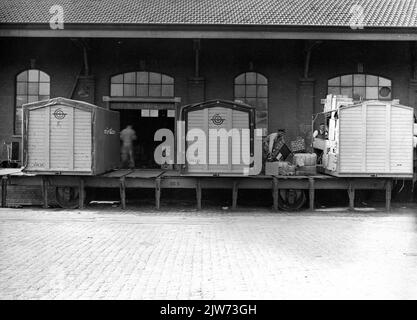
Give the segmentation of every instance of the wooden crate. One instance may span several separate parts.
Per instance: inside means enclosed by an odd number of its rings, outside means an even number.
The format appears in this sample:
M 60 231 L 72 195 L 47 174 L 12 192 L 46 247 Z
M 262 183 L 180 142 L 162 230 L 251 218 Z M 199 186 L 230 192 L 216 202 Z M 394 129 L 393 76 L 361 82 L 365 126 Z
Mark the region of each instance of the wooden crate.
M 112 111 L 84 102 L 61 98 L 54 98 L 49 100 L 27 104 L 23 106 L 23 153 L 24 171 L 29 173 L 52 174 L 65 174 L 96 175 L 118 167 L 120 162 L 120 124 L 118 112 Z

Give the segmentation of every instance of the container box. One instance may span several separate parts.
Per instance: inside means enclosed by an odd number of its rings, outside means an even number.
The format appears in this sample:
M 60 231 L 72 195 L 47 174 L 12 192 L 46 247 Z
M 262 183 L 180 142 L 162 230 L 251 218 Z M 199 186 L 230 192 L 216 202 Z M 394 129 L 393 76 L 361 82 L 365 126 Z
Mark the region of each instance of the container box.
M 237 101 L 215 100 L 184 106 L 181 111 L 181 117 L 185 124 L 185 132 L 190 133 L 197 131 L 203 133 L 205 138 L 205 144 L 204 161 L 198 162 L 187 157 L 186 171 L 189 173 L 246 175 L 249 171 L 251 166 L 250 159 L 254 152 L 254 139 L 260 139 L 254 136 L 256 111 L 254 107 L 248 105 Z M 194 143 L 189 141 L 183 141 L 187 149 Z M 230 134 L 229 138 L 223 139 L 222 133 Z
M 29 173 L 54 174 L 96 175 L 117 168 L 120 162 L 120 124 L 118 112 L 108 110 L 85 102 L 61 98 L 52 99 L 23 105 L 23 147 L 24 171 Z
M 335 134 L 334 148 L 326 148 L 327 157 L 325 172 L 334 176 L 355 177 L 376 177 L 413 178 L 413 135 L 414 109 L 406 106 L 400 105 L 397 100 L 391 101 L 374 101 L 364 102 L 350 106 L 340 107 L 337 126 L 338 134 Z

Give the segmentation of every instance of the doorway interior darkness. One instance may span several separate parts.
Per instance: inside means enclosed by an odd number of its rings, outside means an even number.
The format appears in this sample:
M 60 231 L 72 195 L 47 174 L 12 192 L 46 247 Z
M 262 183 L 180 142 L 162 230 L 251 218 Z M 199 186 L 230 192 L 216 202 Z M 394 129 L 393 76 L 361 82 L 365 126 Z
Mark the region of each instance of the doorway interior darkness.
M 166 128 L 174 132 L 175 124 L 175 117 L 172 110 L 151 110 L 147 109 L 137 110 L 121 110 L 120 111 L 120 127 L 122 131 L 127 125 L 131 125 L 136 132 L 137 139 L 134 143 L 134 150 L 135 168 L 160 168 L 160 165 L 157 164 L 154 159 L 154 150 L 162 141 L 154 141 L 154 136 L 156 131 L 162 128 Z

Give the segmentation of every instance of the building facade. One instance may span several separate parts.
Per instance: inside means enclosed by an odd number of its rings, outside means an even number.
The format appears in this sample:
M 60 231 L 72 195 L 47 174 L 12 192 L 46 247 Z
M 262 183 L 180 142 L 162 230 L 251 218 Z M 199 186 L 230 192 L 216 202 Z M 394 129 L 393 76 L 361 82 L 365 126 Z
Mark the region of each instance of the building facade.
M 279 128 L 286 129 L 289 141 L 300 135 L 309 136 L 312 115 L 322 110 L 321 100 L 329 93 L 345 94 L 357 99 L 397 99 L 403 104 L 417 108 L 417 19 L 417 5 L 412 1 L 403 0 L 399 6 L 393 6 L 394 1 L 359 0 L 364 12 L 364 25 L 359 28 L 351 28 L 352 2 L 343 0 L 315 1 L 267 1 L 216 2 L 187 0 L 176 1 L 156 1 L 156 9 L 146 2 L 124 1 L 119 2 L 86 0 L 75 7 L 71 1 L 61 1 L 63 12 L 63 29 L 53 29 L 50 9 L 56 1 L 43 1 L 35 8 L 28 8 L 25 1 L 3 1 L 0 10 L 0 145 L 0 161 L 8 158 L 7 144 L 14 142 L 21 146 L 21 104 L 53 97 L 64 97 L 87 101 L 102 107 L 120 110 L 122 126 L 132 122 L 142 143 L 138 151 L 139 163 L 145 167 L 153 165 L 153 134 L 159 127 L 173 128 L 181 106 L 212 99 L 240 100 L 257 107 L 257 128 L 263 128 L 265 135 Z M 170 17 L 169 9 L 173 2 L 177 4 Z M 108 13 L 118 9 L 117 19 Z M 14 155 L 21 161 L 21 151 Z M 157 10 L 167 6 L 166 13 Z M 299 6 L 300 11 L 294 11 L 293 6 Z

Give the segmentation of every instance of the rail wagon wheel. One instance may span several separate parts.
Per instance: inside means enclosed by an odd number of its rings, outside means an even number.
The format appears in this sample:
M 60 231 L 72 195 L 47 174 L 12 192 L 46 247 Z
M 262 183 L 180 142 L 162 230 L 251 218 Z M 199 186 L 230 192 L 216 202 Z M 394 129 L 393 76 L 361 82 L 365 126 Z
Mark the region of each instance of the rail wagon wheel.
M 296 211 L 300 209 L 306 202 L 306 198 L 304 190 L 286 189 L 284 189 L 279 191 L 279 200 L 278 205 L 279 209 L 287 211 Z
M 67 186 L 63 187 L 56 187 L 56 200 L 60 207 L 67 209 L 75 209 L 79 207 L 79 192 L 78 187 L 72 187 Z

